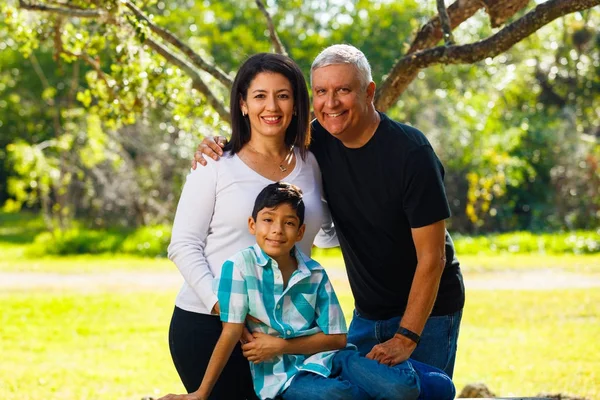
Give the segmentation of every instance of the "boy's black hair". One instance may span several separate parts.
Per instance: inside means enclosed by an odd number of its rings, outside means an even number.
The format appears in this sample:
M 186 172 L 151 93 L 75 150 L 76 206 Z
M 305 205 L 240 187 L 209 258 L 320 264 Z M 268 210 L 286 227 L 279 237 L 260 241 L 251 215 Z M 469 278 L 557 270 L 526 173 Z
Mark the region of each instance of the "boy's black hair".
M 301 226 L 304 222 L 305 206 L 302 197 L 302 192 L 300 188 L 292 184 L 284 182 L 278 182 L 268 185 L 259 193 L 256 199 L 252 213 L 252 218 L 256 221 L 259 211 L 265 208 L 273 208 L 285 203 L 289 204 L 296 212 Z

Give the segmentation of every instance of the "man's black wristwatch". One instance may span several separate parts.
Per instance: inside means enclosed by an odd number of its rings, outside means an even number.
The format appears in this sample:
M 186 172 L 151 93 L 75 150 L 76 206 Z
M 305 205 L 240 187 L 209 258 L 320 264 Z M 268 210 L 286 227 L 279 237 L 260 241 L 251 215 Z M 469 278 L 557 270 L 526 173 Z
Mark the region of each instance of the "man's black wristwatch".
M 408 329 L 403 327 L 399 327 L 396 333 L 406 337 L 408 338 L 417 344 L 418 344 L 420 340 L 420 336 L 416 333 Z

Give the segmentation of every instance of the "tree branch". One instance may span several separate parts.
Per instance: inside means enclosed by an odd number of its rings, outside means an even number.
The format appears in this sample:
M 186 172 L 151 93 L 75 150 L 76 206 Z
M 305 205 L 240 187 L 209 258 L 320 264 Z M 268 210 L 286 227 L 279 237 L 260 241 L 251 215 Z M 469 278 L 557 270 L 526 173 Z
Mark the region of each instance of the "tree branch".
M 220 116 L 224 120 L 230 122 L 230 113 L 224 103 L 219 100 L 204 81 L 197 70 L 185 60 L 181 58 L 165 46 L 151 38 L 146 37 L 143 43 L 147 45 L 172 64 L 176 66 L 186 73 L 192 80 L 192 87 L 197 90 L 205 96 L 208 102 Z M 82 13 L 89 18 L 105 16 L 107 14 L 96 10 L 86 10 L 62 8 L 28 4 L 23 0 L 19 0 L 20 6 L 25 9 L 54 13 L 71 16 L 82 16 Z M 130 10 L 132 10 L 137 17 L 143 19 L 152 30 L 153 25 L 156 30 L 160 30 L 166 37 L 171 36 L 170 40 L 164 37 L 166 41 L 173 44 L 185 54 L 185 49 L 192 53 L 192 50 L 176 38 L 169 32 L 156 26 L 138 9 L 127 1 Z M 70 55 L 81 58 L 93 67 L 99 74 L 102 79 L 105 75 L 88 55 L 84 53 L 80 54 L 71 54 Z M 228 88 L 231 83 L 228 77 L 226 85 Z M 129 5 L 135 8 L 138 12 L 137 14 Z M 222 78 L 226 76 L 221 70 Z M 62 52 L 70 54 L 63 49 Z
M 376 94 L 375 103 L 378 108 L 385 111 L 406 89 L 411 82 L 417 77 L 418 69 L 410 73 L 407 73 L 401 76 L 392 75 L 391 72 L 378 89 Z M 422 27 L 415 37 L 412 44 L 406 54 L 410 54 L 435 45 L 439 42 L 443 35 L 439 16 L 435 16 Z M 447 8 L 451 29 L 454 29 L 476 13 L 480 9 L 485 5 L 480 0 L 458 0 Z M 394 85 L 390 84 L 394 79 Z
M 137 7 L 136 7 L 131 1 L 128 0 L 124 1 L 125 6 L 131 10 L 138 20 L 142 20 L 147 24 L 151 31 L 161 38 L 175 47 L 188 57 L 192 64 L 200 69 L 205 71 L 214 77 L 228 89 L 232 86 L 233 81 L 226 73 L 216 66 L 204 60 L 186 44 L 179 39 L 172 33 L 166 29 L 160 27 L 155 24 Z
M 506 51 L 515 44 L 532 34 L 543 26 L 560 17 L 578 11 L 585 10 L 600 4 L 600 0 L 550 0 L 539 5 L 522 17 L 488 38 L 471 44 L 458 46 L 441 46 L 406 55 L 396 63 L 375 100 L 376 107 L 383 111 L 387 110 L 394 102 L 402 92 L 398 89 L 403 87 L 407 77 L 414 76 L 419 70 L 435 64 L 441 64 L 445 65 L 456 64 L 474 63 L 489 57 L 493 57 Z
M 454 40 L 451 32 L 452 30 L 448 13 L 446 9 L 444 0 L 437 0 L 437 7 L 439 18 L 442 28 L 444 39 L 446 45 L 452 45 L 454 42 Z
M 271 40 L 273 44 L 275 51 L 279 54 L 288 55 L 283 44 L 282 44 L 276 31 L 271 17 L 263 3 L 262 0 L 256 0 L 256 3 L 261 12 L 263 13 L 267 21 L 267 25 L 269 30 Z
M 19 7 L 23 9 L 34 11 L 40 11 L 49 12 L 65 16 L 83 18 L 97 18 L 106 16 L 108 14 L 106 12 L 100 9 L 84 9 L 64 7 L 58 7 L 50 6 L 39 4 L 31 4 L 23 0 L 19 0 Z
M 168 48 L 148 37 L 146 37 L 145 41 L 142 43 L 147 45 L 163 57 L 172 64 L 176 66 L 186 73 L 192 80 L 192 87 L 197 90 L 205 96 L 208 102 L 221 117 L 225 121 L 230 122 L 230 114 L 228 108 L 215 95 L 206 84 L 196 69 L 187 62 L 171 52 Z

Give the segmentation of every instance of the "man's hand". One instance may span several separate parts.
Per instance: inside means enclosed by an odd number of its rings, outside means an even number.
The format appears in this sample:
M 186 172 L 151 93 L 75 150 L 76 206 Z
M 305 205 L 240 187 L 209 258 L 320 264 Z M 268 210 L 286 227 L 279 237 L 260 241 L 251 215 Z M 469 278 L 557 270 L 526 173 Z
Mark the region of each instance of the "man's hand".
M 180 394 L 182 395 L 169 394 L 158 399 L 159 400 L 203 400 L 207 399 L 207 397 L 203 397 L 199 395 L 194 393 L 189 393 L 191 394 Z
M 274 358 L 275 356 L 283 354 L 283 348 L 285 345 L 285 339 L 274 337 L 260 332 L 256 332 L 252 334 L 254 340 L 242 346 L 243 355 L 250 361 L 256 364 Z
M 194 158 L 192 161 L 192 169 L 196 169 L 198 163 L 202 165 L 202 166 L 206 166 L 206 161 L 204 155 L 212 158 L 217 161 L 223 153 L 222 149 L 227 142 L 227 138 L 220 136 L 210 137 L 212 136 L 206 136 L 203 140 L 198 146 L 196 151 L 194 154 Z
M 383 343 L 374 346 L 370 352 L 366 356 L 366 358 L 372 359 L 389 366 L 394 366 L 408 359 L 416 347 L 416 343 L 400 335 L 397 334 L 389 340 Z

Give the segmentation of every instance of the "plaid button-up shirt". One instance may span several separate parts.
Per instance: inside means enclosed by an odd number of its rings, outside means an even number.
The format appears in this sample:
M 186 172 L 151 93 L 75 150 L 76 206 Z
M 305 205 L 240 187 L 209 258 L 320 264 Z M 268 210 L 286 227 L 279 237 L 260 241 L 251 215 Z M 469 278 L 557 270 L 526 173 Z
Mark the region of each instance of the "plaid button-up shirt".
M 249 330 L 287 339 L 311 335 L 321 332 L 328 334 L 346 334 L 347 330 L 343 313 L 336 295 L 325 271 L 322 266 L 295 248 L 295 254 L 298 264 L 285 289 L 281 273 L 276 262 L 267 255 L 256 244 L 239 252 L 224 263 L 220 277 L 214 280 L 214 288 L 218 298 L 223 322 L 244 323 L 247 315 L 251 315 L 261 322 L 247 321 Z M 294 375 L 300 371 L 309 371 L 326 377 L 330 375 L 332 357 L 336 351 L 326 351 L 309 356 L 284 354 L 258 364 L 250 364 L 256 393 L 263 399 L 274 398 L 288 387 Z

